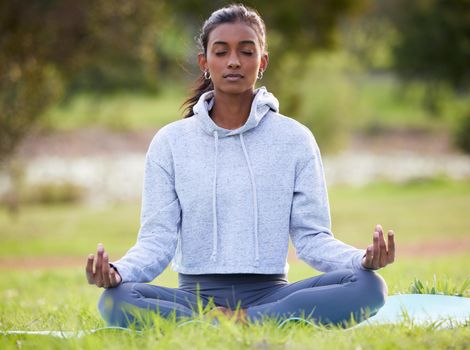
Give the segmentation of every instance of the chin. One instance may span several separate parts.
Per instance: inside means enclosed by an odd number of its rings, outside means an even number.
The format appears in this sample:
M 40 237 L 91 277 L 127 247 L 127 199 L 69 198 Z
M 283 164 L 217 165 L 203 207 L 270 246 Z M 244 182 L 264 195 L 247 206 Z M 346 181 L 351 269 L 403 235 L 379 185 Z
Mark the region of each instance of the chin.
M 222 84 L 215 88 L 221 92 L 229 94 L 241 94 L 249 92 L 252 92 L 255 88 L 254 83 L 253 85 L 249 85 L 243 84 L 244 85 L 236 84 Z

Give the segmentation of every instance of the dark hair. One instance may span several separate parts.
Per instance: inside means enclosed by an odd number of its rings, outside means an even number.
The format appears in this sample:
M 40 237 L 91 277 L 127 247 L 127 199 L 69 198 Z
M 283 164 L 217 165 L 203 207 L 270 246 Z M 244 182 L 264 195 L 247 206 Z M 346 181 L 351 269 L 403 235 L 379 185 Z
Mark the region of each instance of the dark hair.
M 240 22 L 249 25 L 256 33 L 262 50 L 266 51 L 266 31 L 264 22 L 256 10 L 245 6 L 241 4 L 233 4 L 226 7 L 214 11 L 208 19 L 204 23 L 198 38 L 198 43 L 203 54 L 206 55 L 207 51 L 208 41 L 210 33 L 218 26 L 225 23 L 233 23 Z M 193 113 L 192 108 L 197 102 L 202 94 L 213 89 L 212 80 L 204 78 L 204 73 L 201 74 L 196 81 L 192 96 L 187 99 L 181 107 L 185 107 L 185 113 L 184 118 L 192 117 Z

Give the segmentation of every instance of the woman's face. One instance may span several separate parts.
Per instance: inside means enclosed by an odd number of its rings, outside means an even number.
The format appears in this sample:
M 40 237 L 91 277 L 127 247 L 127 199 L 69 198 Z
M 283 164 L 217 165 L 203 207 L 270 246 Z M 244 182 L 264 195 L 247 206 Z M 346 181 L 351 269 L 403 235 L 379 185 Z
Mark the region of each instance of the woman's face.
M 215 91 L 233 94 L 238 94 L 250 91 L 252 92 L 254 88 L 259 70 L 265 70 L 268 62 L 268 55 L 263 52 L 256 33 L 249 25 L 239 22 L 234 23 L 227 23 L 217 26 L 209 35 L 206 55 L 199 53 L 199 62 L 200 68 L 204 71 L 209 70 Z

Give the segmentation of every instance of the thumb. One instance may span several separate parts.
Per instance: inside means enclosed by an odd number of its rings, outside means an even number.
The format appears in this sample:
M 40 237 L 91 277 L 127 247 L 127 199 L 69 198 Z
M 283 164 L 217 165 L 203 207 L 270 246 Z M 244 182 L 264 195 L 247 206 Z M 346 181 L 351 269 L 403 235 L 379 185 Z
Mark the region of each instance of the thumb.
M 122 279 L 118 272 L 112 266 L 110 269 L 110 278 L 111 286 L 113 286 L 113 287 L 118 285 L 121 283 Z
M 367 268 L 371 268 L 372 267 L 373 253 L 373 245 L 369 245 L 366 250 L 366 253 L 362 261 L 362 263 L 363 267 Z

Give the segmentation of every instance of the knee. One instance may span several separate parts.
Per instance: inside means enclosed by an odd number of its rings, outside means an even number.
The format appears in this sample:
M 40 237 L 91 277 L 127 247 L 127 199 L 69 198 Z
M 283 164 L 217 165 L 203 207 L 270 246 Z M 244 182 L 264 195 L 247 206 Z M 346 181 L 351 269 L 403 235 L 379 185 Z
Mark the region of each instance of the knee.
M 369 270 L 361 270 L 356 273 L 359 283 L 364 293 L 367 294 L 368 299 L 373 307 L 378 309 L 384 305 L 386 298 L 388 294 L 388 289 L 387 285 L 385 281 L 380 275 L 373 271 Z
M 99 300 L 98 304 L 98 308 L 100 313 L 102 317 L 108 324 L 113 325 L 121 325 L 120 322 L 122 310 L 122 306 L 129 297 L 129 296 L 132 291 L 132 283 L 123 283 L 116 287 L 107 289 L 103 292 Z

